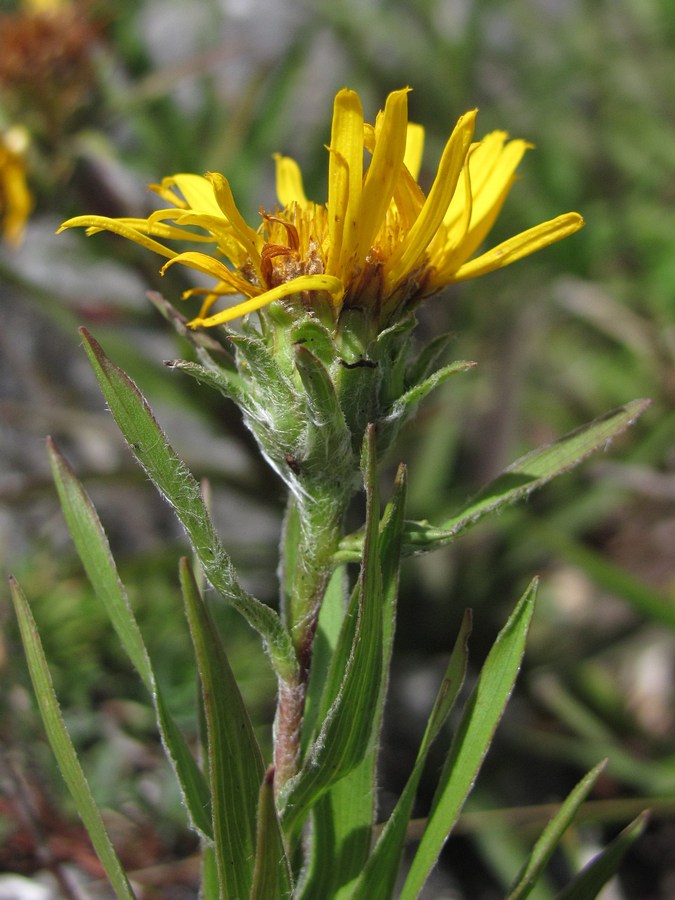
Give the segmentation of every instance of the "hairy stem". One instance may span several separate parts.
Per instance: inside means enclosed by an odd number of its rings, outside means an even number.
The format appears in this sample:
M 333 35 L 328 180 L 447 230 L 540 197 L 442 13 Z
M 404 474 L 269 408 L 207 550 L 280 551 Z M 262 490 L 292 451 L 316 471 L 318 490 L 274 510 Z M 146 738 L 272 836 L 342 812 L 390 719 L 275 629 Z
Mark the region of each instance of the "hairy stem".
M 280 682 L 274 728 L 275 792 L 279 792 L 288 779 L 298 772 L 300 761 L 300 746 L 306 696 L 314 640 L 321 603 L 334 565 L 334 558 L 342 533 L 342 524 L 348 497 L 304 498 L 301 504 L 291 495 L 288 505 L 282 542 L 282 562 L 280 575 L 282 596 L 282 615 L 292 635 L 298 661 L 298 680 Z

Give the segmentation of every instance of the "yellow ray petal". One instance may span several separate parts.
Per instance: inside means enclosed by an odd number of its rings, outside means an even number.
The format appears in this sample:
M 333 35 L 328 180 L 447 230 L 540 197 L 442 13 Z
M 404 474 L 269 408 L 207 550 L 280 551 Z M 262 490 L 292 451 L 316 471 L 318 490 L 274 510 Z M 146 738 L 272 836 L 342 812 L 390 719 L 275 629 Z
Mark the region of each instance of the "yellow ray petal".
M 326 273 L 337 274 L 345 254 L 350 256 L 356 241 L 358 211 L 362 187 L 363 157 L 363 137 L 364 121 L 360 99 L 354 91 L 343 89 L 337 93 L 334 103 L 329 161 L 327 213 L 328 219 L 328 256 L 326 262 Z
M 57 231 L 57 234 L 71 227 L 86 227 L 88 235 L 104 230 L 115 233 L 170 259 L 176 256 L 176 252 L 166 247 L 144 234 L 121 219 L 116 219 L 100 216 L 79 216 L 70 219 L 63 223 Z
M 250 283 L 216 259 L 206 254 L 196 251 L 188 251 L 176 255 L 161 268 L 161 275 L 172 265 L 178 263 L 182 264 L 215 278 L 219 281 L 232 286 L 234 291 L 250 296 L 259 294 L 261 289 Z
M 467 246 L 466 258 L 472 255 L 481 243 L 494 222 L 499 211 L 515 179 L 515 172 L 525 152 L 531 145 L 521 140 L 513 140 L 502 146 L 488 157 L 484 150 L 484 143 L 480 144 L 471 155 L 469 163 L 471 175 L 473 206 L 470 230 L 466 236 Z M 459 210 L 455 205 L 453 201 L 444 221 L 449 228 L 453 227 L 453 216 L 459 214 Z
M 366 174 L 359 204 L 356 241 L 352 260 L 347 259 L 343 250 L 343 259 L 347 266 L 354 265 L 357 269 L 361 267 L 379 230 L 394 193 L 394 187 L 401 173 L 405 151 L 407 131 L 407 95 L 410 89 L 406 88 L 389 94 L 382 114 L 376 127 L 376 143 L 371 162 Z
M 197 317 L 187 324 L 192 328 L 203 327 L 211 327 L 225 323 L 259 309 L 278 299 L 305 291 L 325 291 L 333 295 L 340 297 L 344 289 L 341 280 L 333 276 L 321 275 L 306 275 L 282 284 L 270 290 L 205 319 Z
M 450 280 L 454 282 L 480 276 L 508 265 L 528 255 L 546 247 L 578 231 L 585 224 L 583 219 L 577 212 L 570 212 L 536 226 L 511 238 L 485 253 L 461 266 Z
M 196 224 L 193 219 L 197 214 L 182 211 L 182 210 L 172 209 L 168 210 L 157 210 L 144 220 L 125 220 L 131 225 L 144 233 L 163 239 L 167 239 L 205 243 L 213 243 L 215 239 L 213 235 L 189 230 L 176 226 L 184 224 Z M 221 217 L 221 223 L 226 224 Z
M 233 229 L 233 235 L 246 251 L 259 274 L 260 267 L 260 255 L 258 247 L 262 240 L 258 234 L 248 225 L 239 211 L 234 200 L 229 183 L 225 177 L 218 173 L 208 173 L 207 178 L 211 182 L 219 210 L 223 213 Z
M 279 203 L 282 209 L 288 207 L 295 203 L 304 208 L 307 204 L 307 198 L 305 194 L 301 170 L 297 163 L 292 158 L 274 154 L 276 166 L 276 190 Z
M 455 191 L 465 158 L 471 142 L 477 112 L 473 110 L 461 116 L 444 150 L 440 161 L 437 174 L 424 206 L 413 226 L 387 263 L 386 283 L 393 286 L 413 268 L 440 226 Z
M 416 123 L 408 123 L 407 130 L 406 146 L 404 158 L 404 164 L 414 180 L 418 179 L 423 156 L 425 132 L 424 127 Z
M 189 208 L 197 212 L 202 212 L 217 216 L 222 214 L 215 195 L 213 185 L 206 177 L 187 173 L 173 175 L 171 181 L 180 191 L 187 202 Z
M 394 201 L 398 210 L 400 220 L 403 228 L 406 232 L 411 229 L 418 217 L 425 203 L 425 195 L 406 167 L 403 167 L 394 190 Z

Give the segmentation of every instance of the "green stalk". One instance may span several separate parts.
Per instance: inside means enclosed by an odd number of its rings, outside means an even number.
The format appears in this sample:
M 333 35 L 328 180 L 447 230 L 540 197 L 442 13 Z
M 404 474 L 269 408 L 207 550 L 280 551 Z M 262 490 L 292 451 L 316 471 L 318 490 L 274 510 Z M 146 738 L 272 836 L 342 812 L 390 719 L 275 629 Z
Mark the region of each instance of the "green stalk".
M 320 608 L 334 564 L 334 557 L 343 533 L 343 522 L 349 495 L 327 495 L 325 489 L 316 491 L 313 496 L 305 495 L 300 502 L 293 495 L 289 495 L 282 540 L 281 570 L 282 618 L 291 634 L 298 661 L 298 673 L 295 679 L 280 683 L 274 727 L 275 790 L 277 794 L 288 780 L 299 771 L 301 734 L 313 645 Z

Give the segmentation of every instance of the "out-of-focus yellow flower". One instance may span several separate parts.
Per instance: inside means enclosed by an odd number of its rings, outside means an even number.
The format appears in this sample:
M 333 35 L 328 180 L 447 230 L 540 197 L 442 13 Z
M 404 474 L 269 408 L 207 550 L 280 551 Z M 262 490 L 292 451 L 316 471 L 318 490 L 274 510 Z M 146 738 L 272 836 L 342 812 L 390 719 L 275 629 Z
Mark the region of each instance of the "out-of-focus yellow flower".
M 32 208 L 33 200 L 26 181 L 25 153 L 27 149 L 29 140 L 27 132 L 19 126 L 15 126 L 0 134 L 0 224 L 4 241 L 15 247 L 21 243 L 28 217 Z
M 0 13 L 0 92 L 6 117 L 10 121 L 21 121 L 29 128 L 34 144 L 59 151 L 62 136 L 72 130 L 85 108 L 94 103 L 96 95 L 96 76 L 93 64 L 93 51 L 104 27 L 94 17 L 93 8 L 89 0 L 23 0 L 17 10 Z
M 211 290 L 195 289 L 185 295 L 205 294 L 203 306 L 192 327 L 218 325 L 261 308 L 278 299 L 296 297 L 304 306 L 329 302 L 337 320 L 342 309 L 358 307 L 368 311 L 381 327 L 452 282 L 473 278 L 505 266 L 577 231 L 584 224 L 580 214 L 571 212 L 530 229 L 481 254 L 475 255 L 491 228 L 515 179 L 515 172 L 528 144 L 497 130 L 476 143 L 473 139 L 476 111 L 461 116 L 444 149 L 433 184 L 426 196 L 416 180 L 422 157 L 424 130 L 408 121 L 407 88 L 390 93 L 374 125 L 365 123 L 359 96 L 344 88 L 335 97 L 329 154 L 327 203 L 320 205 L 306 198 L 299 166 L 289 157 L 276 156 L 278 208 L 262 214 L 259 228 L 250 228 L 237 208 L 227 179 L 222 174 L 178 174 L 151 188 L 172 206 L 143 219 L 82 216 L 66 221 L 61 229 L 84 225 L 89 235 L 105 229 L 114 232 L 169 258 L 162 271 L 178 262 L 213 277 L 217 282 Z M 215 252 L 177 252 L 161 243 L 167 239 L 215 245 Z M 221 295 L 242 295 L 245 300 L 212 315 L 209 310 Z M 364 167 L 364 153 L 371 159 Z
M 67 0 L 23 0 L 22 7 L 26 12 L 36 14 L 50 14 L 59 12 L 70 8 L 72 4 Z

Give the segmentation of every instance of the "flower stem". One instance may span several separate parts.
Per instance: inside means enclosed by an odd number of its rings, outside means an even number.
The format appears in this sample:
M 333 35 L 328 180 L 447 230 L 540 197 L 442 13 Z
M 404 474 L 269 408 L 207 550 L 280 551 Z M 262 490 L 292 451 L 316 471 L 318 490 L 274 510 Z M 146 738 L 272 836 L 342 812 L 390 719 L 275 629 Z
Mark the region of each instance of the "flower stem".
M 281 587 L 282 615 L 291 633 L 298 661 L 297 679 L 280 683 L 274 729 L 275 790 L 277 794 L 287 780 L 297 773 L 300 762 L 300 742 L 313 644 L 321 605 L 334 563 L 334 558 L 342 533 L 342 527 L 348 496 L 304 496 L 300 502 L 294 495 L 289 495 L 282 542 Z

